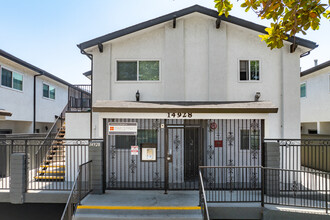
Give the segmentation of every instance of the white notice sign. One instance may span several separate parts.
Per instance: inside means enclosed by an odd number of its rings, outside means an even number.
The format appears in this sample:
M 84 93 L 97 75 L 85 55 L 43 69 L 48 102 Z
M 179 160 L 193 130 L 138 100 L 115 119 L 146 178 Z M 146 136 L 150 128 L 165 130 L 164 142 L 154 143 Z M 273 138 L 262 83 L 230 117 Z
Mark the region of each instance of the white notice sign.
M 137 146 L 131 146 L 131 155 L 138 155 L 139 149 L 139 147 Z
M 110 122 L 108 125 L 108 134 L 111 135 L 137 135 L 137 122 L 133 122 L 121 123 Z

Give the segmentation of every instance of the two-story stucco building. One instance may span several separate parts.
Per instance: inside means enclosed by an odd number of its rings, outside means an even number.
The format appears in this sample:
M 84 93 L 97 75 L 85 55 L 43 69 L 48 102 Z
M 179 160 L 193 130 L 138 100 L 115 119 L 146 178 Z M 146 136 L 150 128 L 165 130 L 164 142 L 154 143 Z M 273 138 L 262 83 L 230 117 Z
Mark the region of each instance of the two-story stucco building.
M 78 45 L 82 52 L 92 60 L 91 78 L 92 82 L 92 123 L 89 127 L 89 114 L 79 116 L 67 113 L 67 137 L 78 138 L 89 137 L 90 132 L 93 138 L 106 138 L 106 176 L 107 188 L 149 188 L 183 189 L 189 187 L 195 190 L 198 165 L 249 166 L 262 165 L 261 145 L 263 138 L 300 138 L 300 110 L 299 95 L 300 73 L 300 57 L 316 47 L 314 42 L 299 38 L 286 40 L 282 49 L 270 50 L 258 35 L 265 33 L 265 27 L 234 17 L 219 17 L 216 11 L 196 5 L 170 14 L 105 35 Z
M 0 134 L 29 133 L 47 133 L 54 122 L 56 116 L 59 116 L 68 102 L 68 88 L 72 85 L 67 82 L 45 71 L 22 60 L 0 49 L 0 107 L 13 114 L 10 116 L 6 116 L 0 120 Z
M 300 98 L 301 108 L 301 130 L 302 134 L 330 134 L 330 105 L 329 101 L 330 95 L 330 61 L 328 61 L 301 72 L 300 84 L 301 92 Z

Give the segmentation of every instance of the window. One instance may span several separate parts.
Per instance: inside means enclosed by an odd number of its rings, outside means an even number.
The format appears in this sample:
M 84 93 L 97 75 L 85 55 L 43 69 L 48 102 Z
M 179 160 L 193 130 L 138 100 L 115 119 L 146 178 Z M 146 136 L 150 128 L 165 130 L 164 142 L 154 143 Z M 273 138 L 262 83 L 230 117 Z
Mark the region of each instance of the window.
M 306 83 L 302 83 L 300 86 L 300 97 L 306 97 Z
M 13 72 L 7 69 L 3 68 L 1 70 L 1 85 L 18 90 L 22 91 L 23 89 L 23 75 L 15 72 Z
M 159 61 L 117 61 L 117 81 L 159 81 Z
M 117 149 L 131 149 L 131 145 L 132 146 L 138 145 L 136 146 L 141 146 L 142 143 L 152 143 L 157 144 L 157 132 L 156 130 L 152 130 L 144 129 L 146 130 L 139 129 L 137 135 L 137 143 L 136 140 L 136 136 L 132 136 L 118 135 L 115 136 L 115 144 Z
M 260 79 L 260 68 L 259 61 L 257 60 L 240 60 L 240 81 L 259 81 Z
M 55 88 L 52 86 L 48 85 L 44 83 L 43 84 L 43 97 L 53 99 L 55 99 Z
M 248 149 L 255 150 L 259 150 L 260 148 L 260 130 L 241 130 L 240 133 L 240 149 L 243 150 L 250 150 Z

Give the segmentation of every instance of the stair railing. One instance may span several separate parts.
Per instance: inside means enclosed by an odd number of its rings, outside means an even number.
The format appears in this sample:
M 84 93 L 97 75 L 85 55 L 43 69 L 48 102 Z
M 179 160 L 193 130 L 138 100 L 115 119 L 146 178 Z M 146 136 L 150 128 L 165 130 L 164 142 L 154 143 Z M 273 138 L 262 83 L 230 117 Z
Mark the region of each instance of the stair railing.
M 87 162 L 80 165 L 79 168 L 77 175 L 72 188 L 66 204 L 65 208 L 61 217 L 61 220 L 71 220 L 78 206 L 82 200 L 84 198 L 92 191 L 91 178 L 91 168 L 92 162 L 91 160 Z
M 199 169 L 199 182 L 200 180 L 199 189 L 199 198 L 200 202 L 201 210 L 203 217 L 204 220 L 210 220 L 208 208 L 206 196 L 205 191 L 203 179 L 202 173 L 200 167 Z
M 60 129 L 63 125 L 64 120 L 65 122 L 65 117 L 64 117 L 66 110 L 67 112 L 68 105 L 68 103 L 64 108 L 60 115 L 57 117 L 51 128 L 42 142 L 39 147 L 35 154 L 35 158 L 36 166 L 35 168 L 39 167 L 47 155 L 48 151 L 51 149 L 52 145 L 52 143 L 57 136 L 59 132 L 58 127 L 59 122 L 60 124 Z M 45 145 L 49 149 L 43 149 Z M 36 171 L 37 173 L 37 168 Z

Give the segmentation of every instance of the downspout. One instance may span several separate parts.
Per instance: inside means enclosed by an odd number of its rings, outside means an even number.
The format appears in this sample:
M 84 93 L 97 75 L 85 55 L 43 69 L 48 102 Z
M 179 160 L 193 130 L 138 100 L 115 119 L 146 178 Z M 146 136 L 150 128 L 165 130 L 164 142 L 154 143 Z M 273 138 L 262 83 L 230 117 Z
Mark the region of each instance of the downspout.
M 93 103 L 93 55 L 85 52 L 84 50 L 80 48 L 80 46 L 81 45 L 77 45 L 80 49 L 81 50 L 81 54 L 86 55 L 91 61 L 91 101 L 90 118 L 90 139 L 94 138 L 93 137 L 92 122 L 92 115 L 93 111 L 92 107 Z
M 36 131 L 36 79 L 38 76 L 42 76 L 44 74 L 42 73 L 41 73 L 37 75 L 34 75 L 34 83 L 33 98 L 33 133 L 37 132 Z

